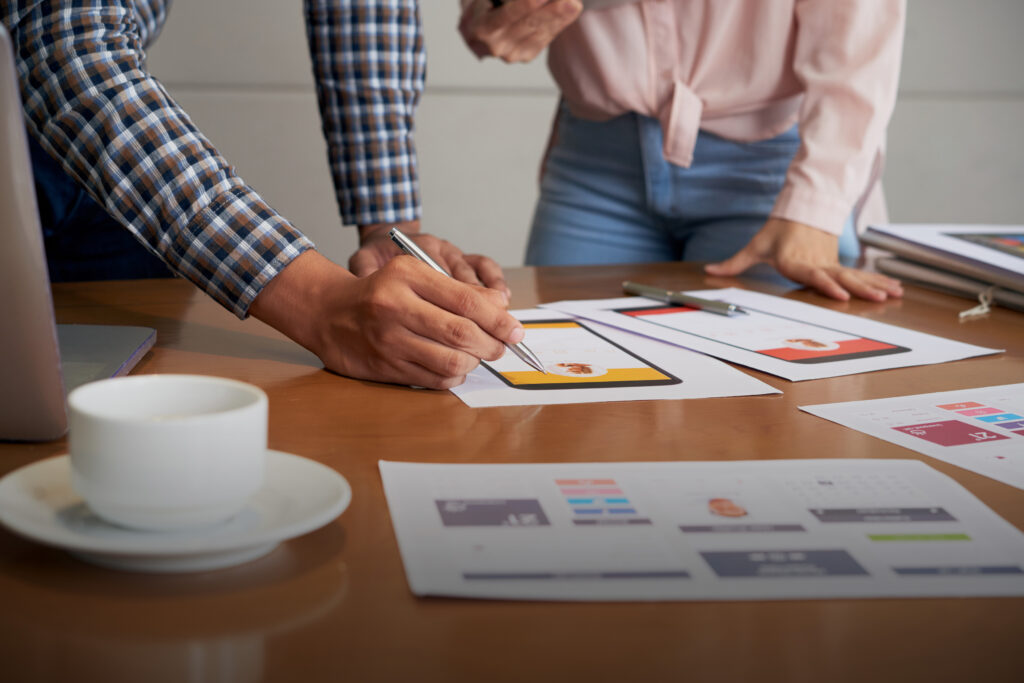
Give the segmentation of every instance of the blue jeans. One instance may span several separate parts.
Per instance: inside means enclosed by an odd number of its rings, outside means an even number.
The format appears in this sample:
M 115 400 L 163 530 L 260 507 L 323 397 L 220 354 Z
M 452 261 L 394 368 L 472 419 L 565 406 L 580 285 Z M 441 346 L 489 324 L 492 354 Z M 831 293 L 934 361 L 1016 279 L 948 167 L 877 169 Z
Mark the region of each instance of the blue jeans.
M 29 144 L 50 279 L 54 282 L 172 277 L 173 273 L 164 262 L 146 249 L 131 232 L 116 221 L 98 204 L 30 136 Z
M 563 106 L 559 116 L 556 142 L 547 160 L 525 260 L 530 265 L 625 263 L 679 260 L 713 262 L 727 259 L 743 247 L 766 222 L 800 142 L 797 126 L 774 138 L 752 143 L 730 141 L 702 131 L 697 138 L 692 166 L 683 168 L 663 160 L 662 135 L 658 120 L 630 113 L 605 122 L 595 122 L 575 117 Z M 851 215 L 840 239 L 840 260 L 852 266 L 860 253 Z

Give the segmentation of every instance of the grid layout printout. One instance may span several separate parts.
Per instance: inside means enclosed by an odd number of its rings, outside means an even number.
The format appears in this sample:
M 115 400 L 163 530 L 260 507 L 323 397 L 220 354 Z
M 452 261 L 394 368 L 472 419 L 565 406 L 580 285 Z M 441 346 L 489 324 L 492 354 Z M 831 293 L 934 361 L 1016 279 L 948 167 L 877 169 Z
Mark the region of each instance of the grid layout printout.
M 694 296 L 736 304 L 745 310 L 746 314 L 725 316 L 684 306 L 662 304 L 640 297 L 554 302 L 541 307 L 623 329 L 796 381 L 838 376 L 893 368 L 940 363 L 994 353 L 1000 350 L 971 345 L 808 304 L 756 292 L 730 288 L 685 292 Z
M 509 599 L 586 600 L 713 600 L 869 597 L 1024 595 L 1024 535 L 947 477 L 917 460 L 850 460 L 462 465 L 380 462 L 384 489 L 410 586 L 414 594 Z
M 1024 489 L 1024 383 L 872 400 L 804 406 L 801 410 L 1009 484 Z

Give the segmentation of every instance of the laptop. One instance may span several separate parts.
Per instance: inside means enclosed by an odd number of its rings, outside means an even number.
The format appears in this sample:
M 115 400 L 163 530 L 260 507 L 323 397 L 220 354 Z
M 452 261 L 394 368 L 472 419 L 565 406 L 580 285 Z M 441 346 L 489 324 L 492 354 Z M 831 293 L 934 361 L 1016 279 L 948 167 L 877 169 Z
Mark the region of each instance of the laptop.
M 66 392 L 88 381 L 127 374 L 154 344 L 157 333 L 152 328 L 102 325 L 56 325 L 24 122 L 10 37 L 0 24 L 0 440 L 42 441 L 60 438 L 67 431 Z

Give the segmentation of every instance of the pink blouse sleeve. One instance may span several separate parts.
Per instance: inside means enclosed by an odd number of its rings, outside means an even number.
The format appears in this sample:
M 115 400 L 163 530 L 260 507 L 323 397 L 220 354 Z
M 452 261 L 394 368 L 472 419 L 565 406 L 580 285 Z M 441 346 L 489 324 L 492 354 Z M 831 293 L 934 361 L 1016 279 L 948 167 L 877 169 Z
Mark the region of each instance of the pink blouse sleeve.
M 771 215 L 804 223 L 838 235 L 850 213 L 871 182 L 874 164 L 884 145 L 885 132 L 896 100 L 905 20 L 905 0 L 798 0 L 796 4 L 797 36 L 793 59 L 794 71 L 806 91 L 799 115 L 802 144 L 788 171 L 785 184 Z

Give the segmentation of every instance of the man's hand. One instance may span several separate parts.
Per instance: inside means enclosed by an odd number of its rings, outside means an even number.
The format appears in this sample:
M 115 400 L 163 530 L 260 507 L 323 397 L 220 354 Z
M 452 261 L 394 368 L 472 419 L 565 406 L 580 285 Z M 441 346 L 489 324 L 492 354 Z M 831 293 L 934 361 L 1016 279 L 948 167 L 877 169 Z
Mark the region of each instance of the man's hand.
M 583 8 L 580 0 L 507 0 L 499 7 L 495 8 L 490 0 L 474 0 L 464 6 L 459 25 L 459 30 L 465 42 L 478 58 L 497 57 L 508 63 L 532 61 L 558 34 L 578 17 Z
M 403 253 L 388 236 L 389 229 L 396 227 L 413 240 L 448 272 L 456 279 L 471 284 L 479 284 L 502 293 L 508 303 L 511 293 L 504 279 L 501 267 L 490 258 L 475 254 L 465 254 L 451 243 L 429 234 L 421 234 L 419 221 L 401 223 L 390 223 L 359 226 L 360 248 L 350 259 L 349 268 L 354 274 L 360 277 L 370 274 L 385 266 L 391 259 Z
M 450 279 L 411 257 L 403 256 L 393 259 L 369 276 L 358 278 L 311 249 L 298 257 L 265 286 L 250 308 L 250 314 L 277 329 L 317 355 L 328 369 L 350 377 L 444 389 L 460 385 L 481 359 L 494 360 L 503 356 L 504 343 L 517 344 L 525 335 L 522 325 L 505 310 L 505 299 L 501 293 Z
M 718 276 L 735 276 L 758 263 L 769 263 L 784 277 L 816 289 L 827 296 L 844 301 L 853 296 L 873 301 L 883 301 L 890 297 L 901 297 L 903 291 L 899 282 L 882 274 L 844 267 L 838 261 L 838 236 L 801 223 L 771 217 L 763 227 L 742 250 L 724 262 L 706 265 L 706 273 Z

